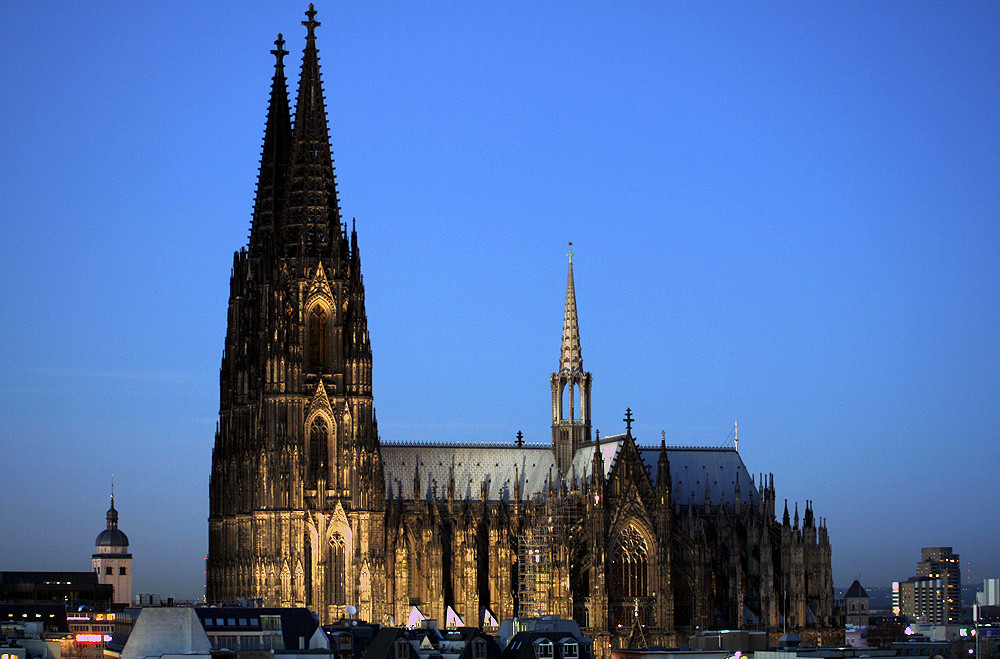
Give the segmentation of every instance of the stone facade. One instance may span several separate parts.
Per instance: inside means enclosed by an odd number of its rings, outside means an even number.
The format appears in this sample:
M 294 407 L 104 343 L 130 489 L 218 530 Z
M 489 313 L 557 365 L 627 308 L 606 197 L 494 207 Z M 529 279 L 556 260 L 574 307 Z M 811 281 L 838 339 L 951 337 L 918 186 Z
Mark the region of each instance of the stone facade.
M 623 434 L 599 438 L 590 431 L 590 374 L 583 370 L 571 259 L 559 367 L 552 375 L 552 445 L 425 445 L 380 442 L 373 406 L 371 364 L 357 232 L 341 222 L 315 40 L 315 12 L 310 8 L 293 126 L 289 107 L 280 34 L 249 244 L 234 255 L 226 341 L 220 376 L 221 400 L 210 484 L 208 599 L 214 602 L 261 597 L 267 606 L 309 606 L 324 623 L 344 615 L 348 604 L 373 623 L 405 622 L 415 607 L 425 616 L 445 621 L 449 607 L 468 624 L 490 626 L 492 621 L 541 611 L 578 620 L 599 656 L 639 635 L 651 644 L 675 643 L 695 628 L 812 629 L 821 640 L 833 640 L 833 593 L 828 533 L 807 502 L 803 519 L 776 521 L 773 476 L 751 477 L 735 449 L 671 447 L 636 443 L 628 411 Z

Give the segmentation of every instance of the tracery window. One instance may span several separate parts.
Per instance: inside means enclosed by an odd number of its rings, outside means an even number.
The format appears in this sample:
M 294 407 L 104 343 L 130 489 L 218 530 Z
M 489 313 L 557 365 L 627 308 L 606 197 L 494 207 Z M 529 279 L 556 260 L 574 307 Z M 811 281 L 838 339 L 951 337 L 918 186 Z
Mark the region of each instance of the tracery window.
M 330 591 L 333 604 L 338 605 L 346 604 L 345 582 L 346 560 L 345 544 L 343 539 L 338 533 L 331 538 L 331 549 L 330 553 L 331 563 L 331 586 Z
M 613 551 L 611 565 L 611 582 L 612 598 L 617 599 L 636 597 L 646 597 L 648 593 L 648 552 L 645 541 L 635 528 L 627 525 L 622 531 L 617 540 Z
M 321 474 L 325 474 L 325 470 L 327 462 L 328 440 L 329 435 L 326 420 L 320 416 L 316 416 L 312 422 L 309 437 L 309 483 L 315 487 Z
M 327 317 L 325 311 L 320 307 L 315 307 L 310 314 L 308 335 L 309 339 L 309 354 L 312 370 L 317 371 L 324 371 L 327 360 Z

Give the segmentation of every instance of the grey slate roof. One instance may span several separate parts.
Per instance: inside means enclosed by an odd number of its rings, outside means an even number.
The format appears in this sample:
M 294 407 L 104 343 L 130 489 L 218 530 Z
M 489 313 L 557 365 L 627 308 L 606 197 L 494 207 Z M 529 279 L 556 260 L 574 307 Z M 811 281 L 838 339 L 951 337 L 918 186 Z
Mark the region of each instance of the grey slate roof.
M 590 476 L 593 464 L 594 444 L 581 447 L 574 457 L 571 474 L 558 474 L 551 445 L 475 444 L 401 444 L 383 443 L 381 448 L 385 472 L 387 499 L 413 500 L 414 472 L 418 463 L 422 498 L 444 499 L 447 495 L 449 480 L 454 473 L 456 499 L 480 499 L 482 482 L 487 482 L 487 498 L 491 501 L 512 501 L 514 497 L 515 467 L 523 499 L 545 494 L 550 475 L 558 484 L 560 477 L 569 485 L 574 472 L 577 482 Z M 755 505 L 759 502 L 758 492 L 738 453 L 732 448 L 700 448 L 668 447 L 673 497 L 677 504 L 704 504 L 706 479 L 708 481 L 712 503 L 718 504 L 724 496 L 727 503 L 735 503 L 736 482 L 740 484 L 742 504 Z M 598 439 L 606 478 L 617 461 L 624 439 L 624 434 Z M 659 448 L 638 447 L 652 482 L 656 482 Z
M 726 503 L 734 504 L 736 483 L 739 482 L 741 493 L 741 503 L 745 505 L 755 505 L 759 503 L 759 493 L 737 451 L 731 448 L 692 448 L 668 447 L 667 452 L 670 468 L 673 501 L 677 504 L 687 504 L 692 500 L 699 505 L 705 504 L 705 484 L 708 479 L 712 504 L 719 504 L 724 493 Z M 639 451 L 652 480 L 656 483 L 659 448 L 640 447 Z
M 857 579 L 855 579 L 845 594 L 845 598 L 868 598 L 868 595 Z
M 512 501 L 514 497 L 514 481 L 515 465 L 523 499 L 543 492 L 550 472 L 556 478 L 555 458 L 550 445 L 477 445 L 393 444 L 382 443 L 381 448 L 385 474 L 387 499 L 393 500 L 399 497 L 412 501 L 415 470 L 418 461 L 422 498 L 446 498 L 452 468 L 455 481 L 455 498 L 459 500 L 467 498 L 478 500 L 481 495 L 481 484 L 486 480 L 488 500 Z

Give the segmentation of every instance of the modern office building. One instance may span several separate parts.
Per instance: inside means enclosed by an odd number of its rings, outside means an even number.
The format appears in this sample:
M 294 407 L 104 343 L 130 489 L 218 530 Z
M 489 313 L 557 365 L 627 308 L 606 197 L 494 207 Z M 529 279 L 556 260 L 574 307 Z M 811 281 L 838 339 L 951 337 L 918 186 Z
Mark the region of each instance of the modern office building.
M 926 547 L 921 549 L 921 560 L 918 564 L 916 576 L 939 579 L 943 590 L 944 606 L 947 623 L 959 623 L 961 619 L 961 577 L 958 554 L 953 553 L 952 547 Z

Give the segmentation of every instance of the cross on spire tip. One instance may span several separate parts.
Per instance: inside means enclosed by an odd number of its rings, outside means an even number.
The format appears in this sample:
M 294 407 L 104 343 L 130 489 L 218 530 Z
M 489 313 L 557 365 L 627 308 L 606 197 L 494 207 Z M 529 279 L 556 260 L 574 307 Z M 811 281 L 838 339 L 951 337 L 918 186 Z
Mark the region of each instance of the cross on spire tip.
M 283 57 L 289 53 L 283 48 L 285 41 L 281 33 L 279 33 L 276 40 L 274 42 L 276 48 L 270 51 L 276 58 L 276 68 L 279 68 L 283 66 Z
M 313 4 L 310 2 L 309 9 L 306 13 L 308 20 L 302 22 L 302 25 L 307 27 L 307 40 L 311 41 L 315 40 L 315 28 L 320 26 L 322 24 L 315 20 L 316 11 Z

